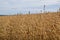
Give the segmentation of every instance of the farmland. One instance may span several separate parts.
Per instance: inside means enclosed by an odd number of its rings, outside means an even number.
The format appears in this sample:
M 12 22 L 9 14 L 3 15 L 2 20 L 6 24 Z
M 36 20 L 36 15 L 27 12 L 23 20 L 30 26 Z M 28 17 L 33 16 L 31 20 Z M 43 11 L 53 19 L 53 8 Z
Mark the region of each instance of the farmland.
M 5 16 L 0 16 L 0 40 L 60 40 L 60 13 L 44 13 L 40 14 L 33 14 L 19 15 Z

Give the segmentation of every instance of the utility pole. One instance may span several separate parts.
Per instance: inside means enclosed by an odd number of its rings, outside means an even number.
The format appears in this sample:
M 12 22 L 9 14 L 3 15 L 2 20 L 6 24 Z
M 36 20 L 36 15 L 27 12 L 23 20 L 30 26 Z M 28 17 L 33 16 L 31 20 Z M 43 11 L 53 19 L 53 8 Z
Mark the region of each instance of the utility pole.
M 59 7 L 59 11 L 60 13 L 60 9 Z
M 42 13 L 42 10 L 39 11 Z
M 43 8 L 44 13 L 45 13 L 45 9 L 46 5 L 44 5 Z
M 30 14 L 30 10 L 28 13 Z
M 60 8 L 58 8 L 57 12 L 60 12 Z

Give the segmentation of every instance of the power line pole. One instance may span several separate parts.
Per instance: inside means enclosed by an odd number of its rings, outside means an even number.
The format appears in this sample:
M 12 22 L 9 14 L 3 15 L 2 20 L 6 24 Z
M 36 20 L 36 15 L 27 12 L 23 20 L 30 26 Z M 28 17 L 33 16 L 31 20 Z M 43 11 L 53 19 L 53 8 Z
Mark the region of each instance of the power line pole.
M 46 5 L 44 5 L 43 10 L 45 14 L 45 9 Z
M 60 12 L 60 8 L 58 8 L 57 12 Z
M 59 11 L 60 13 L 60 9 L 59 7 Z
M 30 14 L 30 10 L 28 13 Z

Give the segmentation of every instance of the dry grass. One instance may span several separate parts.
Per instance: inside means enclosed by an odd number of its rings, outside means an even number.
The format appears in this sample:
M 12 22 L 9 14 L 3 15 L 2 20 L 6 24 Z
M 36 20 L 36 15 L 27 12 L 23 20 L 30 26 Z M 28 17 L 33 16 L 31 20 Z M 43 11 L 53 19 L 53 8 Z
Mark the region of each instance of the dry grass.
M 0 16 L 0 40 L 60 40 L 60 13 L 47 13 L 49 14 L 46 13 L 44 14 L 35 14 L 23 15 L 9 16 Z

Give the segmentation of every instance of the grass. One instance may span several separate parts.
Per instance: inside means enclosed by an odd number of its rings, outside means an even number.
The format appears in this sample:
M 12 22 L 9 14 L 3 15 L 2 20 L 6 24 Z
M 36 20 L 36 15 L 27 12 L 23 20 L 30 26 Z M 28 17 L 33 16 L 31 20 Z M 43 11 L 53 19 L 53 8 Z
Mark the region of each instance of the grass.
M 0 16 L 0 40 L 60 40 L 60 13 L 44 13 L 46 14 L 42 13 L 44 14 L 31 14 L 21 15 L 7 16 Z

